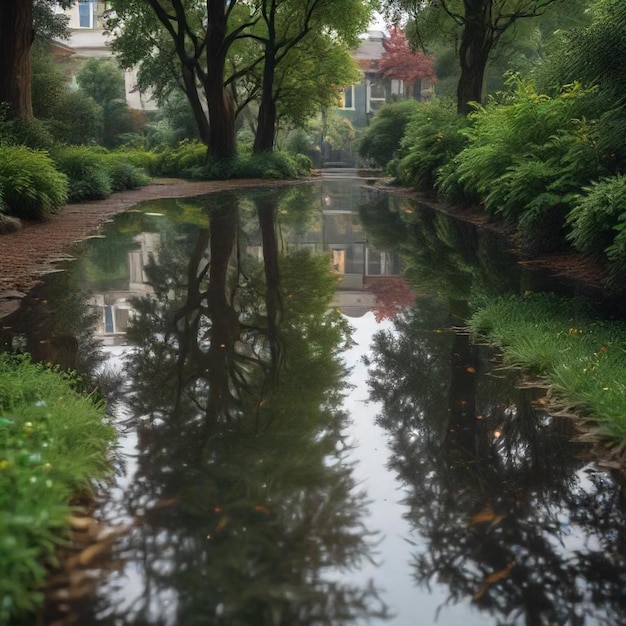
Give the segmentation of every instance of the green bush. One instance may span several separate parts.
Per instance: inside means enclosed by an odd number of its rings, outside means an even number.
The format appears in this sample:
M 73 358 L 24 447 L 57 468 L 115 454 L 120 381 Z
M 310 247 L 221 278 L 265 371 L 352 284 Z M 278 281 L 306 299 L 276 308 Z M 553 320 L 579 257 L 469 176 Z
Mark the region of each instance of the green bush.
M 54 107 L 52 118 L 48 124 L 56 142 L 75 145 L 92 144 L 100 142 L 103 130 L 103 112 L 99 104 L 91 97 L 80 91 L 68 91 L 58 98 Z
M 567 219 L 570 230 L 567 236 L 575 249 L 585 252 L 596 252 L 606 254 L 612 275 L 617 277 L 626 263 L 626 235 L 624 231 L 626 227 L 626 180 L 622 174 L 616 176 L 595 181 L 589 186 L 584 188 L 584 194 L 579 195 Z
M 364 134 L 359 144 L 358 151 L 360 157 L 371 161 L 379 167 L 385 167 L 393 158 L 399 147 L 407 126 L 413 115 L 421 104 L 413 100 L 405 100 L 386 105 L 379 110 Z
M 394 172 L 402 183 L 422 191 L 429 191 L 434 189 L 440 169 L 462 150 L 468 141 L 462 130 L 468 126 L 467 118 L 457 115 L 455 103 L 448 100 L 438 100 L 431 103 L 417 103 L 406 127 L 406 132 L 401 144 L 399 159 Z
M 158 171 L 160 162 L 162 157 L 157 153 L 152 151 L 123 147 L 115 150 L 110 154 L 117 156 L 122 160 L 129 163 L 135 167 L 146 172 L 151 175 L 155 174 Z
M 68 517 L 71 512 L 70 499 L 77 494 L 90 491 L 94 479 L 103 478 L 109 471 L 107 456 L 109 447 L 114 438 L 114 429 L 104 421 L 104 409 L 87 397 L 78 395 L 73 389 L 72 377 L 39 365 L 34 365 L 26 356 L 0 355 L 0 599 L 0 623 L 6 623 L 13 617 L 22 617 L 34 611 L 43 599 L 39 588 L 48 573 L 48 568 L 55 565 L 55 551 L 68 532 Z
M 518 84 L 514 101 L 510 104 L 481 107 L 471 115 L 473 126 L 469 132 L 469 143 L 446 170 L 447 177 L 441 181 L 442 190 L 463 188 L 466 195 L 480 198 L 487 212 L 501 215 L 532 241 L 540 242 L 542 247 L 564 244 L 563 222 L 582 186 L 600 175 L 609 173 L 616 165 L 614 153 L 620 141 L 614 135 L 622 126 L 621 120 L 612 111 L 593 119 L 593 114 L 599 110 L 602 98 L 596 90 L 586 90 L 577 85 L 570 86 L 557 97 L 539 95 L 530 86 Z
M 134 165 L 127 159 L 123 153 L 111 152 L 102 155 L 111 183 L 111 187 L 114 192 L 126 189 L 134 189 L 146 185 L 150 182 L 150 177 L 146 174 L 144 170 Z
M 86 200 L 107 198 L 112 192 L 112 185 L 105 157 L 98 149 L 94 149 L 84 146 L 68 146 L 57 148 L 52 155 L 59 170 L 66 174 L 69 180 L 69 189 L 68 198 L 70 202 L 78 202 Z
M 260 154 L 240 155 L 230 159 L 213 159 L 207 156 L 207 149 L 205 145 L 196 141 L 183 141 L 175 150 L 167 149 L 161 153 L 157 171 L 159 175 L 172 176 L 200 180 L 223 180 L 237 178 L 268 178 L 282 179 L 293 178 L 310 173 L 311 163 L 310 159 L 304 155 L 293 156 L 280 152 L 272 152 Z
M 22 145 L 30 148 L 34 150 L 48 150 L 54 145 L 54 138 L 47 123 L 43 121 L 35 119 L 30 120 L 15 120 L 12 122 L 14 141 L 15 145 Z
M 157 174 L 164 176 L 175 176 L 185 178 L 203 178 L 202 171 L 206 164 L 207 154 L 207 147 L 199 141 L 193 140 L 184 140 L 175 148 L 167 148 L 159 153 L 159 160 L 157 168 Z
M 7 212 L 17 217 L 29 219 L 39 219 L 60 210 L 67 201 L 68 195 L 68 178 L 56 169 L 51 158 L 44 152 L 31 150 L 23 146 L 0 146 L 0 185 L 2 189 Z

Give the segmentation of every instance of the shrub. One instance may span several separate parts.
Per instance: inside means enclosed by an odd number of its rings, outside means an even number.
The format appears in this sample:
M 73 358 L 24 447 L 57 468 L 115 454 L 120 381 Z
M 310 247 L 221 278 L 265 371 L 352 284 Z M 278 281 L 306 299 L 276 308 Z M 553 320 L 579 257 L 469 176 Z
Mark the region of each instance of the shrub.
M 467 118 L 457 115 L 455 103 L 447 100 L 439 100 L 432 103 L 418 103 L 406 127 L 406 132 L 401 144 L 400 157 L 394 172 L 402 183 L 423 191 L 432 190 L 435 186 L 439 170 L 457 154 L 461 151 L 467 142 L 466 136 L 461 132 L 468 124 Z
M 48 150 L 54 145 L 54 138 L 47 123 L 36 119 L 29 120 L 15 120 L 11 122 L 13 129 L 14 144 L 26 146 L 34 150 Z
M 23 146 L 0 146 L 0 185 L 2 189 L 7 212 L 18 217 L 30 219 L 38 219 L 60 210 L 67 201 L 68 195 L 68 178 L 56 169 L 52 160 L 46 153 L 29 149 Z
M 59 170 L 66 174 L 69 179 L 69 191 L 68 198 L 70 202 L 78 202 L 93 199 L 102 199 L 108 197 L 112 192 L 111 179 L 107 167 L 105 156 L 97 150 L 84 146 L 67 146 L 59 148 L 54 152 L 53 157 Z
M 126 189 L 134 189 L 146 185 L 150 182 L 150 178 L 143 169 L 134 165 L 125 157 L 124 153 L 118 153 L 114 152 L 101 155 L 106 166 L 107 171 L 111 184 L 112 191 L 120 191 Z
M 605 253 L 608 260 L 612 277 L 616 277 L 626 264 L 626 235 L 624 231 L 626 227 L 626 180 L 622 174 L 614 177 L 599 180 L 584 188 L 584 193 L 579 196 L 566 220 L 571 230 L 566 237 L 578 251 Z
M 157 170 L 158 175 L 172 176 L 176 176 L 184 178 L 203 178 L 202 171 L 206 164 L 207 152 L 207 147 L 199 141 L 191 140 L 184 140 L 175 149 L 167 148 L 159 154 L 159 160 Z
M 151 151 L 138 149 L 131 149 L 125 147 L 116 149 L 116 150 L 110 154 L 118 156 L 124 161 L 129 163 L 135 167 L 146 172 L 151 175 L 157 172 L 161 158 L 159 154 Z
M 394 157 L 396 151 L 400 146 L 407 125 L 420 104 L 412 99 L 386 105 L 380 109 L 367 129 L 360 142 L 358 152 L 362 158 L 370 160 L 380 167 L 385 167 Z
M 0 596 L 0 623 L 5 623 L 34 611 L 43 599 L 39 588 L 48 573 L 47 568 L 55 564 L 55 550 L 67 535 L 71 496 L 90 491 L 92 480 L 104 477 L 108 472 L 107 453 L 114 436 L 114 429 L 104 421 L 104 410 L 89 398 L 77 394 L 73 389 L 74 380 L 69 376 L 30 362 L 28 357 L 3 354 L 0 358 Z
M 101 140 L 103 129 L 103 114 L 102 107 L 91 97 L 80 91 L 68 91 L 59 97 L 53 109 L 53 115 L 50 124 L 50 128 L 57 142 L 76 145 L 97 143 Z
M 599 108 L 601 98 L 596 90 L 586 90 L 577 85 L 570 86 L 555 98 L 537 94 L 531 87 L 519 84 L 514 100 L 511 104 L 482 106 L 472 115 L 473 127 L 468 131 L 470 142 L 446 170 L 447 177 L 440 182 L 443 190 L 463 188 L 466 195 L 480 198 L 488 212 L 501 215 L 532 241 L 542 240 L 542 246 L 563 245 L 563 222 L 581 186 L 599 175 L 608 173 L 617 163 L 612 153 L 618 144 L 613 132 L 622 126 L 617 116 L 610 112 L 594 120 L 593 115 Z

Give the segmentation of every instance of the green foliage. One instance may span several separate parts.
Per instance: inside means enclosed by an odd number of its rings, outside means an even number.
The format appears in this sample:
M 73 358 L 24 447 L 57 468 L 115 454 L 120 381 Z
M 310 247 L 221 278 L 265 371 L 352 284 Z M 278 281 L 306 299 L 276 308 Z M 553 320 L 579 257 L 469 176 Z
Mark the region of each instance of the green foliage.
M 566 221 L 571 229 L 567 237 L 576 249 L 585 252 L 604 252 L 608 259 L 612 276 L 617 277 L 626 266 L 626 237 L 624 231 L 626 227 L 626 180 L 622 174 L 616 176 L 595 181 L 589 186 L 584 188 L 584 193 L 578 196 Z
M 295 155 L 300 154 L 307 155 L 311 146 L 310 138 L 306 131 L 302 128 L 298 128 L 289 133 L 287 140 L 287 150 L 290 154 Z
M 32 68 L 32 79 L 31 83 L 33 114 L 38 119 L 47 120 L 53 117 L 57 101 L 68 89 L 68 71 L 50 52 L 44 44 L 36 39 L 31 50 Z
M 167 147 L 159 153 L 159 161 L 157 167 L 157 174 L 167 176 L 178 176 L 184 178 L 199 178 L 198 174 L 205 165 L 207 157 L 207 147 L 201 142 L 197 140 L 183 140 L 177 147 L 173 148 Z
M 14 145 L 19 145 L 26 146 L 34 150 L 46 150 L 52 147 L 54 140 L 53 134 L 49 130 L 48 124 L 40 120 L 34 119 L 28 120 L 14 120 L 11 122 L 13 141 Z
M 538 69 L 536 73 L 538 83 L 543 90 L 557 91 L 562 84 L 578 81 L 586 85 L 596 84 L 611 100 L 617 98 L 623 105 L 626 100 L 626 76 L 623 70 L 622 60 L 626 55 L 626 4 L 620 0 L 596 0 L 590 3 L 589 10 L 592 20 L 590 25 L 569 31 L 561 32 L 562 42 Z
M 55 565 L 55 551 L 67 535 L 70 498 L 80 492 L 90 491 L 92 480 L 102 478 L 109 472 L 107 453 L 114 436 L 114 429 L 103 421 L 103 407 L 95 404 L 90 398 L 78 395 L 73 389 L 74 381 L 71 377 L 40 365 L 35 365 L 25 356 L 0 355 L 0 599 L 0 622 L 5 623 L 12 617 L 20 617 L 34 611 L 43 599 L 39 588 L 48 573 L 47 568 Z
M 496 299 L 486 303 L 469 321 L 474 335 L 488 338 L 502 345 L 505 362 L 510 366 L 526 368 L 543 377 L 553 386 L 559 399 L 565 404 L 576 407 L 584 416 L 597 423 L 601 434 L 622 445 L 626 437 L 626 385 L 626 362 L 624 355 L 626 348 L 626 329 L 623 322 L 596 321 L 594 316 L 579 303 L 546 294 L 537 294 L 524 298 L 517 297 Z
M 158 153 L 151 151 L 122 147 L 110 153 L 113 155 L 119 156 L 119 158 L 131 164 L 135 167 L 152 175 L 156 173 L 158 169 L 161 157 Z
M 133 121 L 125 99 L 125 84 L 123 71 L 110 59 L 94 58 L 86 61 L 80 69 L 76 77 L 81 92 L 90 97 L 99 104 L 102 110 L 102 128 L 99 142 L 108 147 L 112 147 L 121 144 L 120 136 L 133 131 L 134 127 Z
M 432 103 L 417 103 L 406 128 L 406 132 L 401 144 L 400 157 L 396 167 L 399 180 L 404 184 L 420 190 L 433 190 L 440 169 L 462 150 L 467 142 L 466 136 L 461 132 L 468 124 L 465 117 L 457 115 L 455 105 L 451 100 L 437 100 Z
M 106 160 L 101 152 L 85 146 L 68 146 L 55 149 L 53 156 L 59 170 L 69 178 L 69 191 L 68 198 L 70 202 L 78 202 L 86 200 L 107 198 L 112 192 L 112 185 L 107 166 Z
M 403 137 L 408 123 L 421 105 L 413 100 L 406 100 L 383 106 L 374 118 L 361 139 L 358 150 L 359 156 L 365 159 L 370 160 L 379 167 L 384 167 L 393 159 Z
M 560 240 L 563 219 L 571 207 L 581 186 L 599 175 L 609 173 L 616 163 L 612 152 L 619 141 L 607 128 L 620 128 L 617 119 L 611 111 L 599 119 L 592 119 L 602 99 L 596 90 L 586 90 L 577 85 L 570 86 L 555 98 L 537 94 L 531 87 L 519 84 L 513 102 L 501 105 L 492 104 L 479 108 L 470 116 L 473 124 L 469 133 L 469 144 L 454 160 L 440 184 L 444 192 L 461 188 L 467 196 L 480 198 L 487 212 L 501 215 L 517 227 L 519 231 L 532 238 L 545 237 L 545 246 L 552 239 L 555 244 Z
M 294 156 L 279 152 L 242 155 L 229 160 L 208 158 L 206 146 L 199 141 L 183 141 L 175 150 L 167 149 L 160 154 L 160 159 L 158 170 L 159 175 L 174 176 L 185 178 L 203 180 L 221 180 L 237 178 L 275 178 L 280 179 L 293 178 L 308 174 L 311 167 L 311 161 L 306 155 L 298 155 Z
M 123 152 L 111 152 L 102 154 L 102 159 L 111 183 L 111 188 L 113 192 L 129 189 L 134 189 L 146 185 L 150 182 L 150 178 L 143 169 L 134 165 Z
M 67 91 L 57 99 L 52 111 L 52 118 L 49 122 L 49 126 L 54 137 L 57 142 L 75 145 L 86 145 L 98 143 L 102 139 L 103 125 L 103 114 L 102 107 L 90 96 L 80 91 Z
M 8 213 L 20 218 L 39 219 L 60 210 L 67 200 L 68 194 L 68 178 L 56 169 L 51 158 L 44 152 L 31 150 L 23 146 L 0 146 L 0 184 Z

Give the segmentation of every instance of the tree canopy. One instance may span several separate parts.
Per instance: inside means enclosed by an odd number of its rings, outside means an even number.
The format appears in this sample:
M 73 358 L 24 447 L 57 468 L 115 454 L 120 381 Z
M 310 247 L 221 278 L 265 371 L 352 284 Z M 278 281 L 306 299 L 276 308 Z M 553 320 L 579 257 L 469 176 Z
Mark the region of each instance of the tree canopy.
M 285 111 L 290 103 L 302 105 L 303 99 L 294 95 L 295 77 L 300 75 L 308 89 L 310 103 L 326 101 L 335 94 L 332 89 L 322 89 L 306 80 L 312 69 L 310 63 L 295 63 L 312 56 L 319 62 L 323 70 L 315 72 L 319 81 L 337 88 L 354 78 L 353 66 L 344 64 L 349 49 L 355 44 L 358 34 L 366 29 L 375 3 L 371 0 L 289 0 L 219 1 L 173 0 L 167 3 L 156 0 L 115 0 L 111 3 L 115 13 L 108 23 L 114 35 L 113 47 L 124 66 L 139 66 L 140 86 L 153 88 L 158 99 L 178 86 L 183 89 L 191 105 L 201 138 L 215 157 L 232 157 L 235 153 L 235 116 L 250 102 L 258 103 L 256 152 L 272 149 L 279 110 Z
M 520 20 L 541 16 L 553 5 L 562 4 L 564 0 L 386 0 L 385 4 L 389 18 L 396 21 L 408 17 L 413 24 L 415 42 L 423 44 L 424 38 L 446 30 L 454 35 L 454 44 L 460 67 L 460 75 L 457 85 L 457 109 L 460 114 L 468 114 L 472 102 L 482 103 L 485 74 L 488 62 L 493 52 L 503 40 L 505 34 L 515 28 Z

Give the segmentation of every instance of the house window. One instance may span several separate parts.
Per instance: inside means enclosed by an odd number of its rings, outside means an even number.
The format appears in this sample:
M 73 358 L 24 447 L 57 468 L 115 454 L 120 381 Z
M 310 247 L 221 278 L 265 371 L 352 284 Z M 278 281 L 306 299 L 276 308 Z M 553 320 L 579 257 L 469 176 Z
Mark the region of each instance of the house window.
M 368 83 L 368 112 L 378 110 L 386 101 L 386 96 L 383 82 L 379 80 L 370 80 Z
M 343 109 L 347 109 L 354 110 L 354 86 L 349 86 L 342 91 L 339 108 Z
M 97 4 L 96 0 L 82 0 L 78 2 L 79 24 L 79 28 L 93 28 L 97 27 Z
M 104 330 L 105 334 L 112 334 L 115 332 L 114 315 L 114 311 L 112 306 L 104 306 Z

